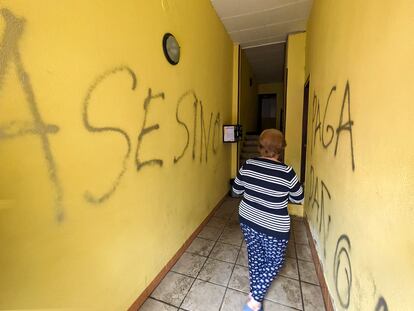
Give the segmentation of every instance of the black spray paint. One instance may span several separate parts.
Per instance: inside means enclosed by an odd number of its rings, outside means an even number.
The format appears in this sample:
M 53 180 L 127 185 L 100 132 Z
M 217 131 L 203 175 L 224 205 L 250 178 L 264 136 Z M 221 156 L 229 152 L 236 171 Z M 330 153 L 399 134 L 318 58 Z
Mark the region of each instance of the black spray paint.
M 312 112 L 311 153 L 312 153 L 318 141 L 319 141 L 324 149 L 328 149 L 332 143 L 335 135 L 336 135 L 336 140 L 334 154 L 336 157 L 339 145 L 339 139 L 342 133 L 345 131 L 349 132 L 350 140 L 350 149 L 352 170 L 355 171 L 355 162 L 353 142 L 353 130 L 354 122 L 351 117 L 351 111 L 350 88 L 349 82 L 347 80 L 342 100 L 341 112 L 339 118 L 338 126 L 336 128 L 331 124 L 327 123 L 326 118 L 333 93 L 337 90 L 337 86 L 332 87 L 327 99 L 323 115 L 321 121 L 321 113 L 320 100 L 314 91 L 314 94 L 312 104 L 313 108 Z M 346 104 L 347 117 L 344 116 L 345 106 Z
M 127 147 L 127 151 L 124 156 L 122 164 L 122 167 L 120 172 L 113 182 L 109 189 L 104 193 L 100 195 L 92 195 L 89 191 L 85 192 L 85 198 L 88 202 L 93 203 L 101 203 L 108 199 L 115 191 L 119 184 L 121 179 L 125 172 L 127 168 L 127 161 L 130 155 L 131 149 L 131 142 L 129 137 L 127 133 L 123 130 L 119 128 L 113 127 L 95 127 L 90 124 L 88 116 L 88 109 L 92 95 L 95 90 L 99 85 L 102 82 L 109 77 L 121 73 L 125 73 L 129 75 L 131 79 L 131 89 L 135 90 L 137 85 L 137 81 L 136 76 L 132 69 L 126 66 L 122 66 L 107 71 L 98 77 L 92 84 L 89 88 L 85 97 L 83 104 L 83 121 L 85 128 L 89 131 L 93 133 L 105 133 L 109 132 L 118 133 L 125 139 Z
M 339 124 L 336 130 L 337 137 L 335 147 L 335 156 L 336 156 L 338 148 L 338 144 L 340 135 L 343 131 L 349 131 L 352 163 L 352 169 L 354 172 L 355 168 L 355 162 L 354 157 L 353 142 L 352 127 L 354 124 L 354 120 L 353 122 L 351 118 L 350 101 L 350 89 L 349 82 L 347 81 L 343 98 L 340 117 Z M 344 124 L 343 116 L 344 118 L 344 113 L 345 103 L 347 103 L 347 108 L 348 115 L 347 120 Z
M 386 302 L 384 298 L 382 297 L 380 297 L 375 308 L 375 311 L 388 311 L 388 307 Z
M 217 152 L 217 147 L 215 143 L 218 141 L 218 143 L 220 138 L 219 134 L 221 129 L 221 122 L 220 113 L 217 113 L 214 123 L 213 136 L 212 149 L 214 154 L 218 153 Z
M 192 159 L 195 160 L 196 152 L 196 145 L 198 130 L 197 132 L 198 121 L 198 105 L 200 108 L 200 162 L 203 162 L 203 152 L 205 155 L 205 161 L 208 162 L 208 151 L 211 139 L 212 141 L 212 149 L 214 154 L 216 154 L 218 149 L 217 142 L 220 139 L 221 121 L 220 113 L 217 113 L 216 117 L 213 124 L 213 114 L 211 111 L 207 130 L 204 115 L 204 107 L 202 101 L 198 99 L 197 94 L 193 90 L 189 90 L 179 97 L 176 108 L 176 120 L 178 124 L 184 128 L 186 135 L 186 141 L 183 149 L 179 155 L 173 157 L 173 163 L 175 164 L 181 160 L 187 151 L 190 143 L 190 132 L 189 127 L 180 116 L 179 112 L 184 100 L 189 97 L 192 99 L 194 111 L 193 132 Z M 213 130 L 213 135 L 210 134 Z M 212 123 L 214 128 L 212 129 Z
M 159 159 L 152 159 L 141 162 L 139 158 L 139 152 L 142 142 L 143 137 L 153 131 L 159 129 L 159 124 L 154 124 L 150 126 L 146 125 L 147 118 L 149 106 L 153 99 L 160 98 L 164 99 L 165 97 L 163 92 L 157 93 L 159 94 L 152 95 L 152 91 L 150 87 L 148 91 L 148 95 L 144 102 L 144 118 L 142 126 L 141 131 L 138 137 L 138 142 L 136 151 L 136 155 L 135 159 L 137 172 L 138 171 L 147 165 L 157 165 L 161 167 L 163 166 L 163 160 Z
M 349 237 L 344 234 L 339 237 L 337 243 L 334 258 L 334 273 L 335 287 L 338 298 L 340 303 L 343 308 L 348 308 L 350 304 L 350 296 L 352 285 L 352 272 L 350 256 L 351 245 Z M 347 282 L 343 288 L 343 285 L 340 289 L 339 278 L 340 274 L 344 275 Z
M 196 102 L 195 100 L 194 105 L 194 123 L 193 121 L 194 127 L 194 132 L 193 143 L 192 156 L 193 160 L 195 159 L 195 155 L 196 141 L 197 123 L 197 113 L 198 101 Z
M 311 150 L 312 152 L 315 147 L 316 141 L 316 136 L 319 132 L 319 141 L 322 141 L 321 132 L 320 107 L 319 100 L 316 95 L 315 93 L 314 93 L 312 105 L 313 107 L 312 126 L 312 139 Z
M 330 99 L 334 91 L 336 91 L 336 86 L 333 86 L 329 94 L 325 108 L 322 127 L 323 128 L 322 135 L 322 143 L 324 148 L 327 148 L 331 143 L 334 137 L 334 133 L 335 133 L 333 126 L 329 124 L 327 126 L 326 123 L 326 118 L 328 107 L 329 107 Z M 329 140 L 327 142 L 325 139 L 325 132 L 330 134 Z M 326 124 L 326 128 L 325 126 Z
M 58 176 L 55 161 L 51 149 L 48 134 L 55 134 L 59 131 L 59 127 L 52 124 L 46 124 L 41 117 L 29 75 L 25 70 L 19 52 L 18 43 L 23 33 L 25 21 L 6 9 L 1 9 L 0 12 L 5 21 L 5 28 L 0 47 L 0 91 L 3 86 L 8 67 L 10 62 L 14 63 L 19 81 L 26 98 L 33 120 L 29 121 L 14 120 L 0 125 L 0 140 L 11 139 L 27 135 L 39 135 L 42 143 L 42 147 L 48 168 L 48 174 L 55 191 L 54 202 L 57 221 L 62 221 L 64 217 L 63 200 L 63 191 Z M 83 123 L 87 131 L 96 134 L 116 133 L 125 139 L 127 149 L 123 158 L 120 171 L 106 191 L 101 194 L 92 194 L 89 190 L 84 193 L 85 200 L 91 203 L 99 204 L 109 199 L 116 190 L 127 168 L 127 162 L 130 157 L 132 147 L 131 140 L 126 131 L 120 128 L 110 126 L 98 127 L 90 123 L 88 109 L 95 91 L 103 81 L 117 74 L 127 74 L 131 80 L 131 89 L 136 91 L 137 83 L 136 75 L 132 69 L 126 66 L 119 66 L 105 72 L 96 78 L 87 91 L 82 104 L 83 109 L 82 113 Z M 199 102 L 201 109 L 201 135 L 200 160 L 202 160 L 203 146 L 206 153 L 205 157 L 207 162 L 210 141 L 211 127 L 213 113 L 211 113 L 207 132 L 204 120 L 204 112 L 202 104 L 198 99 L 195 92 L 191 90 L 184 93 L 178 100 L 176 110 L 176 119 L 179 125 L 183 126 L 186 132 L 186 142 L 182 153 L 174 158 L 174 164 L 182 158 L 189 146 L 189 128 L 179 117 L 178 113 L 180 104 L 186 96 L 193 96 L 194 118 L 194 135 L 192 155 L 194 161 L 196 153 L 197 121 L 197 107 Z M 144 103 L 144 119 L 141 130 L 138 136 L 135 160 L 137 172 L 147 165 L 163 166 L 163 159 L 153 159 L 141 161 L 139 157 L 139 152 L 144 136 L 155 130 L 159 129 L 159 124 L 146 125 L 150 102 L 157 98 L 164 99 L 164 93 L 153 94 L 150 88 Z M 216 139 L 220 141 L 220 113 L 218 113 L 214 122 L 212 152 L 217 153 Z
M 194 106 L 195 108 L 195 117 L 196 115 L 196 109 L 198 101 L 197 97 L 194 91 L 190 90 L 186 92 L 178 99 L 176 107 L 176 121 L 182 126 L 183 126 L 186 132 L 186 142 L 184 147 L 180 155 L 178 156 L 174 156 L 173 162 L 176 163 L 183 157 L 189 145 L 190 135 L 190 133 L 188 127 L 179 117 L 179 110 L 180 106 L 184 99 L 188 97 L 188 96 L 192 97 Z M 195 156 L 195 151 L 193 148 L 193 160 Z M 196 118 L 195 121 L 193 122 L 196 122 Z M 195 145 L 195 140 L 194 143 Z
M 24 29 L 25 20 L 17 17 L 7 9 L 1 9 L 0 12 L 5 22 L 5 28 L 0 47 L 0 91 L 3 86 L 5 75 L 10 62 L 14 63 L 19 82 L 25 95 L 33 120 L 32 122 L 23 122 L 13 121 L 5 125 L 0 125 L 0 139 L 13 138 L 28 134 L 39 135 L 42 143 L 42 148 L 48 168 L 48 175 L 54 187 L 55 192 L 54 201 L 56 219 L 60 222 L 64 219 L 63 196 L 63 192 L 57 172 L 55 161 L 50 146 L 48 135 L 57 133 L 60 129 L 55 125 L 45 124 L 37 107 L 38 106 L 29 75 L 26 71 L 23 65 L 18 47 L 18 43 L 23 33 Z
M 318 178 L 315 174 L 314 168 L 315 167 L 311 166 L 310 171 L 310 190 L 311 188 L 309 199 L 310 205 L 313 210 L 316 205 L 316 220 L 318 227 L 319 233 L 323 234 L 323 244 L 324 256 L 326 259 L 326 243 L 329 235 L 331 220 L 331 216 L 327 213 L 326 208 L 326 202 L 327 198 L 331 201 L 331 195 L 327 185 L 323 180 Z M 321 188 L 319 193 L 319 183 Z
M 206 130 L 204 120 L 204 111 L 203 106 L 201 100 L 200 102 L 200 106 L 201 114 L 200 112 L 201 126 L 201 135 L 200 154 L 200 162 L 202 162 L 203 144 L 204 141 L 205 153 L 205 157 L 206 163 L 208 160 L 208 148 L 210 139 L 211 125 L 213 114 L 211 112 L 210 117 L 208 131 L 207 138 L 206 135 Z

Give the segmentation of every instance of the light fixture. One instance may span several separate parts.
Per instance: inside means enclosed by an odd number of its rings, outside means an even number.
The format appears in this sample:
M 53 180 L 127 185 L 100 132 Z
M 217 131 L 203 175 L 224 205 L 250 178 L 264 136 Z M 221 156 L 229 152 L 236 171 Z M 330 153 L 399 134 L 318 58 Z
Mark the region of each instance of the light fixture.
M 170 33 L 166 33 L 163 38 L 163 48 L 164 54 L 170 64 L 174 65 L 178 64 L 178 63 L 180 59 L 180 47 L 175 37 Z

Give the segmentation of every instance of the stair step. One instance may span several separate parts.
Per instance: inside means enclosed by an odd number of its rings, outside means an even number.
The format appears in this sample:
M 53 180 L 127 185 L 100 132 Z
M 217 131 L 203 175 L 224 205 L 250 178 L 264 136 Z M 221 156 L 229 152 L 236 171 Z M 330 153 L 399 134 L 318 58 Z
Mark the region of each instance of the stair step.
M 244 146 L 256 146 L 256 148 L 259 144 L 259 141 L 253 140 L 245 140 L 244 142 Z
M 245 135 L 245 140 L 259 140 L 259 135 Z
M 243 159 L 248 159 L 256 157 L 260 156 L 259 155 L 258 153 L 243 153 L 245 152 L 241 153 L 240 158 Z
M 258 145 L 246 145 L 242 147 L 242 153 L 257 153 L 258 151 Z

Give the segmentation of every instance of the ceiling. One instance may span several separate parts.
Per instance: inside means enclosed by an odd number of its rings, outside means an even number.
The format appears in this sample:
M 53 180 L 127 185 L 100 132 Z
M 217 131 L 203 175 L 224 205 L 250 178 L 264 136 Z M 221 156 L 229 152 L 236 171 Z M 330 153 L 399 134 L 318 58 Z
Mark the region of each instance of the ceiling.
M 210 0 L 230 36 L 234 42 L 239 44 L 245 51 L 258 83 L 262 83 L 279 82 L 283 81 L 284 47 L 288 34 L 306 30 L 307 21 L 312 4 L 312 0 Z
M 276 44 L 272 44 L 253 48 L 246 49 L 244 50 L 255 77 L 257 83 L 264 83 L 283 82 L 284 71 L 285 49 L 285 43 L 280 43 Z

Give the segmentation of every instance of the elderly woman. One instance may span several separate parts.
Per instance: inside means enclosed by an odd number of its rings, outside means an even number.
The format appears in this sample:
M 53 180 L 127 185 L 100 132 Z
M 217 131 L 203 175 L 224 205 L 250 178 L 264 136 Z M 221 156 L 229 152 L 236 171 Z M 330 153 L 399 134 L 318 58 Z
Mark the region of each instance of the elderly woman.
M 303 190 L 293 169 L 289 166 L 279 161 L 279 157 L 286 145 L 283 133 L 275 129 L 269 129 L 262 132 L 259 139 L 259 149 L 261 156 L 247 160 L 241 168 L 233 184 L 232 190 L 235 195 L 244 196 L 239 206 L 239 213 L 240 225 L 247 245 L 250 283 L 250 290 L 249 299 L 242 311 L 263 311 L 262 302 L 269 287 L 283 265 L 290 232 L 290 218 L 287 208 L 288 202 L 299 203 L 303 202 Z

